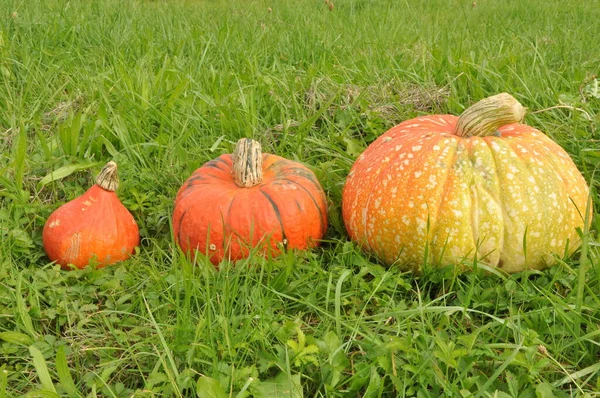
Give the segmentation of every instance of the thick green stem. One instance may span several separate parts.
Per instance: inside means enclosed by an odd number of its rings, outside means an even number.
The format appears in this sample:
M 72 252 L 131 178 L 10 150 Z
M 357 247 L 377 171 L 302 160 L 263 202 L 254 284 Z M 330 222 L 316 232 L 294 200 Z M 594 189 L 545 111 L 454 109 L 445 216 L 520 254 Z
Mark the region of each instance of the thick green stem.
M 259 142 L 252 139 L 245 138 L 239 140 L 237 143 L 232 156 L 233 158 L 233 172 L 234 182 L 241 187 L 251 187 L 260 184 L 263 178 L 262 169 L 262 150 L 261 145 Z
M 117 170 L 117 165 L 114 161 L 110 161 L 104 166 L 98 175 L 96 179 L 96 184 L 108 191 L 116 191 L 119 184 L 119 180 Z
M 480 136 L 479 137 L 494 135 L 499 128 L 505 125 L 519 122 L 525 117 L 526 109 L 516 99 L 509 94 L 502 93 L 497 95 L 486 98 L 474 104 L 463 112 L 459 118 L 456 128 L 455 134 L 462 137 Z

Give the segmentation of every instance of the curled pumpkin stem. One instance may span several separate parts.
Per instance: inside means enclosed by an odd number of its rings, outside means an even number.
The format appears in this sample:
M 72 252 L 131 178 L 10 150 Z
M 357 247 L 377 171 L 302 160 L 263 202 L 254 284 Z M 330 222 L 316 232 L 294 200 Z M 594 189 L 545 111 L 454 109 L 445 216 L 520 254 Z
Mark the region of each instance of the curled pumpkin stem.
M 114 161 L 110 161 L 104 166 L 98 175 L 96 179 L 96 184 L 105 190 L 113 192 L 117 190 L 119 184 L 119 180 L 117 170 L 118 169 L 117 165 Z
M 494 135 L 499 128 L 505 125 L 519 122 L 523 120 L 526 110 L 514 97 L 507 93 L 502 93 L 481 100 L 464 111 L 459 118 L 456 128 L 455 134 L 462 137 L 466 137 L 477 136 L 481 137 Z
M 261 144 L 255 140 L 247 138 L 243 138 L 238 141 L 233 153 L 233 177 L 236 184 L 241 187 L 251 187 L 260 184 L 263 178 L 262 167 L 262 151 Z

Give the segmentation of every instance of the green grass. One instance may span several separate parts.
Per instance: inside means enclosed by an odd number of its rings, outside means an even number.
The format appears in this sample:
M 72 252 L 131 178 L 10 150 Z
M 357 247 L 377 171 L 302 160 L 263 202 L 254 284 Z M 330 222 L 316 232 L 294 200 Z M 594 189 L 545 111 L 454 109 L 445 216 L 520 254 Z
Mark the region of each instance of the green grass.
M 448 267 L 416 275 L 382 267 L 348 241 L 340 215 L 341 188 L 354 159 L 376 137 L 401 120 L 428 113 L 459 113 L 479 98 L 508 91 L 531 110 L 525 121 L 547 133 L 568 151 L 591 186 L 596 210 L 600 208 L 600 93 L 598 85 L 600 46 L 597 36 L 600 8 L 590 0 L 477 1 L 455 0 L 337 0 L 331 13 L 323 1 L 120 1 L 0 1 L 0 396 L 205 397 L 404 397 L 539 397 L 590 396 L 600 389 L 600 264 L 599 217 L 583 234 L 585 247 L 550 270 L 508 276 L 476 270 L 462 274 Z M 252 258 L 235 267 L 225 264 L 218 273 L 210 264 L 191 265 L 176 249 L 169 229 L 173 200 L 179 186 L 200 164 L 230 151 L 239 137 L 255 137 L 267 150 L 305 163 L 316 172 L 330 200 L 330 227 L 322 248 L 303 253 L 288 253 L 275 260 Z M 41 229 L 52 210 L 88 189 L 101 165 L 112 158 L 120 164 L 120 198 L 138 220 L 143 238 L 138 255 L 108 269 L 65 272 L 47 261 L 41 243 Z

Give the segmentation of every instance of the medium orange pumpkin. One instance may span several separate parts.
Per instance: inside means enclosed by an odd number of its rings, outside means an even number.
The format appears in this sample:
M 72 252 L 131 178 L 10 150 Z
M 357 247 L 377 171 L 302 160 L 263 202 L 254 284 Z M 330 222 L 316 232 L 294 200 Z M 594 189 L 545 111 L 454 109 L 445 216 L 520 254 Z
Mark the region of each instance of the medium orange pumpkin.
M 465 111 L 460 117 L 449 115 L 436 115 L 414 118 L 392 128 L 371 144 L 353 165 L 344 188 L 342 212 L 346 227 L 351 239 L 386 263 L 418 269 L 426 263 L 444 265 L 476 259 L 509 272 L 517 272 L 528 268 L 541 269 L 555 262 L 553 257 L 573 252 L 581 243 L 576 229 L 584 226 L 585 214 L 592 215 L 588 186 L 568 154 L 557 144 L 540 131 L 520 123 L 526 110 L 509 94 L 501 94 L 481 101 Z
M 43 246 L 50 260 L 55 261 L 65 269 L 70 269 L 69 264 L 81 269 L 92 262 L 100 268 L 129 258 L 139 243 L 139 229 L 133 217 L 120 201 L 115 192 L 118 186 L 117 164 L 111 161 L 105 165 L 96 179 L 96 183 L 81 196 L 61 206 L 49 216 L 43 230 Z
M 194 172 L 177 192 L 173 216 L 173 227 L 175 240 L 184 252 L 191 254 L 195 249 L 209 257 L 214 266 L 224 259 L 237 260 L 248 256 L 252 247 L 263 253 L 269 252 L 274 256 L 280 253 L 281 247 L 304 249 L 316 246 L 327 230 L 327 215 L 325 194 L 314 173 L 301 164 L 272 154 L 262 153 L 260 143 L 250 139 L 240 139 L 233 154 L 226 154 L 208 162 Z

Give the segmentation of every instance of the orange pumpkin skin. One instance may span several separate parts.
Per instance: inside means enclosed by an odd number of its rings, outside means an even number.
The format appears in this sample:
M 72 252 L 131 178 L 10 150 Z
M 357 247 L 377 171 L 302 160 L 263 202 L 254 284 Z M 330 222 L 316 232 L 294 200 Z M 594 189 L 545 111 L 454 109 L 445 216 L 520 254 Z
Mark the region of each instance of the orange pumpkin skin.
M 326 232 L 327 226 L 326 197 L 315 175 L 302 164 L 265 152 L 262 156 L 263 181 L 253 187 L 240 187 L 234 181 L 232 155 L 226 154 L 208 162 L 194 172 L 180 188 L 176 197 L 173 218 L 174 239 L 185 253 L 192 254 L 195 249 L 207 256 L 216 267 L 223 259 L 236 260 L 246 258 L 253 247 L 263 253 L 269 253 L 273 256 L 280 254 L 281 246 L 297 249 L 304 249 L 315 247 Z
M 43 246 L 50 260 L 55 261 L 64 269 L 70 269 L 69 264 L 81 269 L 92 262 L 100 268 L 129 258 L 139 244 L 139 229 L 133 217 L 120 201 L 114 191 L 107 190 L 96 184 L 79 197 L 61 206 L 53 212 L 46 222 L 43 231 Z
M 450 115 L 433 115 L 408 120 L 390 129 L 370 145 L 353 165 L 343 191 L 341 212 L 351 239 L 387 264 L 397 264 L 418 270 L 425 262 L 438 265 L 456 264 L 476 258 L 493 267 L 499 267 L 510 273 L 530 268 L 541 269 L 553 263 L 553 255 L 563 256 L 567 248 L 571 254 L 581 243 L 575 228 L 583 227 L 589 199 L 589 188 L 568 154 L 558 145 L 540 131 L 519 122 L 501 126 L 495 135 L 463 137 L 455 135 L 458 117 Z

